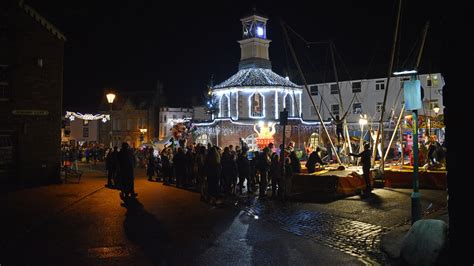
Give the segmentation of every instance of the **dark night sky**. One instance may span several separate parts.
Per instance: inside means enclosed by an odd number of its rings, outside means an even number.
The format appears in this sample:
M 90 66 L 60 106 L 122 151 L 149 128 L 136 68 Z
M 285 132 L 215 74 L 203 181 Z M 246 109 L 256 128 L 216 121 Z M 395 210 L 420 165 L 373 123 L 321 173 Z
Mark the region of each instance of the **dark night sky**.
M 66 35 L 64 79 L 64 99 L 66 110 L 95 112 L 103 94 L 104 88 L 113 87 L 119 92 L 123 90 L 149 90 L 154 88 L 157 80 L 162 80 L 170 105 L 189 105 L 193 96 L 200 100 L 212 73 L 218 83 L 236 73 L 241 51 L 237 42 L 241 37 L 240 17 L 250 12 L 252 6 L 256 5 L 258 11 L 269 16 L 267 35 L 272 41 L 270 48 L 270 58 L 275 72 L 282 74 L 284 69 L 295 66 L 292 59 L 286 60 L 282 31 L 279 20 L 283 20 L 310 42 L 332 39 L 349 73 L 357 73 L 356 69 L 363 69 L 370 77 L 387 71 L 388 62 L 394 27 L 397 1 L 393 0 L 345 1 L 286 1 L 282 2 L 260 1 L 166 1 L 149 1 L 145 0 L 125 1 L 93 1 L 75 0 L 63 1 L 29 0 L 28 2 Z M 396 66 L 400 67 L 405 60 L 414 62 L 414 56 L 408 57 L 409 51 L 420 36 L 421 31 L 428 18 L 431 23 L 420 72 L 437 71 L 440 38 L 438 30 L 443 22 L 439 10 L 434 9 L 435 4 L 427 1 L 403 1 L 400 45 Z M 319 72 L 329 67 L 325 62 L 327 49 L 323 46 L 314 46 L 307 50 L 294 35 L 290 35 L 305 69 L 310 70 L 307 57 Z M 352 74 L 351 78 L 365 78 L 359 74 Z M 337 67 L 344 73 L 343 66 L 340 60 Z

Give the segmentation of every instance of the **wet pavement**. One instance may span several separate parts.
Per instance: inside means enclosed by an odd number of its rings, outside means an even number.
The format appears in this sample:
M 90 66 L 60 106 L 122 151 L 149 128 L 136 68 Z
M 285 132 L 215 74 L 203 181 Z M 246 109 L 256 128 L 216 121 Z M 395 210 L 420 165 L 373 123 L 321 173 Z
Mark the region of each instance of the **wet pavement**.
M 6 238 L 0 254 L 1 265 L 46 264 L 62 265 L 105 264 L 172 265 L 190 264 L 205 265 L 292 265 L 331 265 L 396 264 L 380 250 L 381 236 L 398 226 L 409 223 L 410 213 L 410 189 L 377 189 L 370 198 L 351 197 L 334 200 L 324 200 L 308 202 L 261 200 L 253 196 L 246 196 L 227 201 L 218 207 L 201 201 L 199 193 L 170 186 L 165 186 L 160 182 L 147 182 L 142 168 L 137 170 L 136 190 L 139 194 L 136 202 L 121 203 L 117 190 L 104 187 L 106 179 L 103 171 L 98 166 L 87 170 L 81 183 L 39 188 L 17 192 L 1 198 L 2 209 L 9 215 L 9 227 L 4 227 L 1 232 Z M 445 191 L 421 191 L 423 213 L 428 214 L 445 207 Z

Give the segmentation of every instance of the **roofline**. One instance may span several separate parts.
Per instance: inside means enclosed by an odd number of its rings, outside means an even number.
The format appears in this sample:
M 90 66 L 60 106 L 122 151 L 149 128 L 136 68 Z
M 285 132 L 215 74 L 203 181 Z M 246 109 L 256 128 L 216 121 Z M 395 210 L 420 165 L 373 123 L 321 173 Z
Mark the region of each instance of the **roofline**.
M 18 4 L 22 8 L 24 12 L 33 18 L 38 22 L 51 33 L 59 39 L 65 41 L 67 40 L 63 33 L 45 18 L 42 16 L 34 9 L 30 6 L 26 4 L 25 4 L 23 0 L 20 0 Z
M 210 89 L 213 91 L 217 90 L 234 88 L 239 89 L 247 89 L 245 88 L 251 89 L 255 87 L 262 88 L 275 88 L 275 87 L 279 88 L 283 88 L 302 89 L 303 86 L 295 85 L 297 86 L 292 86 L 274 85 L 254 85 L 248 86 L 250 85 L 247 85 L 243 86 L 230 86 L 218 87 L 216 86 Z

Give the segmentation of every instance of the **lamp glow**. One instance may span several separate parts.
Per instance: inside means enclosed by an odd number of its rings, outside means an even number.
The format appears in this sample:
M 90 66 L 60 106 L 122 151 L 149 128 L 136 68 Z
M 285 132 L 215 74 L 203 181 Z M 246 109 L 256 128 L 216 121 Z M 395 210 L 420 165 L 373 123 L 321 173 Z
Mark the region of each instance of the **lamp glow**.
M 106 95 L 108 103 L 112 104 L 116 96 L 114 93 L 109 93 Z
M 257 27 L 257 34 L 259 37 L 263 37 L 264 32 L 262 27 Z

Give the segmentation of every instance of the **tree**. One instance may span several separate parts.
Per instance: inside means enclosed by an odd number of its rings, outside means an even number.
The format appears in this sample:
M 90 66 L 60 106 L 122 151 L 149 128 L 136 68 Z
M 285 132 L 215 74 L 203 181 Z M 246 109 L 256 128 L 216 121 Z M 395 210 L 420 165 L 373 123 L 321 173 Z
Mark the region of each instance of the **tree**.
M 213 81 L 213 77 L 211 76 L 210 84 L 207 87 L 207 91 L 205 94 L 204 99 L 205 97 L 205 103 L 206 111 L 212 118 L 215 114 L 219 113 L 219 102 L 217 98 L 214 94 L 212 94 Z

